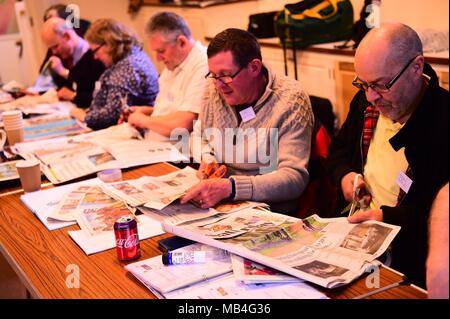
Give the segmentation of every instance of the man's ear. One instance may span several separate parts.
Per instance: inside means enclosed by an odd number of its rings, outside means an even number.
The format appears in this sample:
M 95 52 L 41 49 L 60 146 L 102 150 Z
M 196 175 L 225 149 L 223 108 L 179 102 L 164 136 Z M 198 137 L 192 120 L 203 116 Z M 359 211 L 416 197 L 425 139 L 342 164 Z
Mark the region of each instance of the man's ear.
M 424 66 L 425 60 L 424 62 L 424 57 L 423 55 L 419 55 L 415 60 L 412 65 L 412 68 L 415 74 L 419 77 L 421 77 L 423 73 Z
M 176 40 L 177 44 L 178 45 L 182 48 L 186 47 L 185 46 L 188 42 L 187 38 L 183 35 L 179 35 Z
M 70 36 L 69 32 L 65 31 L 62 35 L 63 40 L 65 41 L 69 41 L 71 37 Z
M 258 59 L 253 59 L 249 64 L 248 66 L 249 70 L 250 71 L 252 75 L 259 75 L 261 71 L 262 67 L 262 61 Z

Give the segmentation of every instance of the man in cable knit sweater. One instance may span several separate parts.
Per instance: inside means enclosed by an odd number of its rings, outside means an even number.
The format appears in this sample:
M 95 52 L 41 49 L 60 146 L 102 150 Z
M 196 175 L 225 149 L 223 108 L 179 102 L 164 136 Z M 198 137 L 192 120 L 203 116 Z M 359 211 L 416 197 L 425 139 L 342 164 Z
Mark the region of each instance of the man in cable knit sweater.
M 309 177 L 307 166 L 310 154 L 311 138 L 314 120 L 308 96 L 297 81 L 274 74 L 268 66 L 263 64 L 259 45 L 255 37 L 246 31 L 237 29 L 228 29 L 215 36 L 207 50 L 209 72 L 207 76 L 209 80 L 202 103 L 202 108 L 192 136 L 192 146 L 195 159 L 199 149 L 203 156 L 199 171 L 201 173 L 208 169 L 212 160 L 227 165 L 227 178 L 213 178 L 205 179 L 191 189 L 182 199 L 182 203 L 192 200 L 196 201 L 204 208 L 210 207 L 223 200 L 249 200 L 265 202 L 271 205 L 273 211 L 290 214 L 295 214 L 299 197 L 307 185 Z

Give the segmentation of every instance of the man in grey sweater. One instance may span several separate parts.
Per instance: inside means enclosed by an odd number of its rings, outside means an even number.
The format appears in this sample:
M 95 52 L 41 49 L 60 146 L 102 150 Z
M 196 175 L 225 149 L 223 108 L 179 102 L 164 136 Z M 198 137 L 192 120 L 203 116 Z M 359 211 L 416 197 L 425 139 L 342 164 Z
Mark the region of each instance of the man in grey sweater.
M 202 103 L 202 107 L 192 137 L 192 146 L 194 158 L 201 163 L 199 173 L 204 179 L 190 190 L 182 199 L 182 204 L 193 199 L 203 208 L 208 208 L 223 200 L 249 200 L 265 202 L 271 205 L 273 211 L 290 214 L 295 214 L 299 197 L 307 185 L 309 178 L 307 167 L 310 154 L 311 141 L 314 119 L 308 96 L 297 81 L 274 74 L 268 66 L 262 63 L 260 47 L 255 37 L 246 31 L 238 29 L 227 29 L 214 37 L 207 49 L 209 73 L 205 76 L 209 79 Z M 225 164 L 227 173 L 225 178 L 206 178 L 214 172 L 210 169 L 216 162 Z

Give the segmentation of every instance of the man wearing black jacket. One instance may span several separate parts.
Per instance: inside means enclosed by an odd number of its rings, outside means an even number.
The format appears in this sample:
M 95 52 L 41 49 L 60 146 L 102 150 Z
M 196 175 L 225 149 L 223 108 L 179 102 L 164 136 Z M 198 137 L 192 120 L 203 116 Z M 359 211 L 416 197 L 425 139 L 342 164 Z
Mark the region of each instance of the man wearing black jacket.
M 362 222 L 366 220 L 376 220 L 401 226 L 400 232 L 394 240 L 391 249 L 392 267 L 402 272 L 416 284 L 425 287 L 425 263 L 427 252 L 427 223 L 432 200 L 442 185 L 448 181 L 449 142 L 448 135 L 448 91 L 440 88 L 436 74 L 430 66 L 424 62 L 421 42 L 416 32 L 407 26 L 400 24 L 388 24 L 370 31 L 358 47 L 355 57 L 355 68 L 357 76 L 352 83 L 361 90 L 355 96 L 351 103 L 349 114 L 338 135 L 330 146 L 327 165 L 335 183 L 340 187 L 342 204 L 355 198 L 353 184 L 357 182 L 356 188 L 360 190 L 359 195 L 366 194 L 362 199 L 369 205 L 367 209 L 358 211 L 349 218 L 349 222 Z M 362 178 L 354 178 L 358 174 L 363 174 Z
M 61 18 L 54 17 L 47 20 L 44 24 L 42 30 L 42 39 L 46 46 L 52 51 L 53 55 L 49 60 L 49 66 L 52 72 L 68 81 L 58 88 L 58 98 L 72 102 L 81 108 L 86 108 L 90 106 L 92 100 L 96 82 L 104 70 L 104 66 L 101 62 L 94 59 L 93 53 L 89 48 L 88 43 L 82 38 Z M 63 65 L 62 60 L 66 61 L 66 65 Z

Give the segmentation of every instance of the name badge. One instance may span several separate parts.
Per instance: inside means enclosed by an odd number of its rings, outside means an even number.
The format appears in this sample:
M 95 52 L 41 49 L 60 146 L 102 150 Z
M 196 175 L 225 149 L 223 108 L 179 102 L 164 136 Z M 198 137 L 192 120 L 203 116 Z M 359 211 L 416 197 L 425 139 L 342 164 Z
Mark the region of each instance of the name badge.
M 242 120 L 245 123 L 255 118 L 256 116 L 255 111 L 254 113 L 253 107 L 249 107 L 239 112 Z
M 396 182 L 402 190 L 406 193 L 408 193 L 413 181 L 403 172 L 401 171 L 397 177 Z

